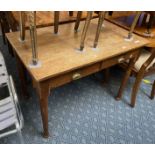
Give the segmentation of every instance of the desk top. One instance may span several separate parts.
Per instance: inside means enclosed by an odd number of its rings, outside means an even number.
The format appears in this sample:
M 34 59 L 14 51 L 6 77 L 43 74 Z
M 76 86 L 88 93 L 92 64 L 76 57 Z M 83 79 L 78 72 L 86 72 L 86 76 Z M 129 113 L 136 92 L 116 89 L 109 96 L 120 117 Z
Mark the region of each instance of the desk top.
M 108 17 L 108 20 L 112 21 L 111 22 L 116 24 L 127 29 L 129 29 L 130 28 L 132 23 L 135 16 L 135 12 L 128 12 L 124 13 L 118 12 L 115 13 L 114 11 L 114 15 L 112 17 Z M 143 22 L 143 17 L 145 14 L 144 12 L 141 16 L 139 21 L 134 30 L 134 34 L 135 33 L 143 37 L 147 38 L 150 42 L 147 46 L 148 47 L 155 47 L 155 27 L 154 25 L 152 29 L 153 37 L 147 37 L 145 36 L 146 28 L 146 26 L 147 28 L 146 23 Z
M 6 34 L 7 38 L 15 50 L 15 51 L 27 69 L 36 81 L 42 81 L 49 78 L 80 68 L 106 59 L 111 58 L 143 46 L 149 43 L 148 40 L 134 34 L 134 38 L 131 42 L 123 40 L 129 32 L 111 23 L 104 20 L 104 26 L 101 33 L 99 40 L 98 47 L 95 51 L 92 47 L 94 41 L 97 24 L 98 19 L 92 19 L 87 35 L 85 42 L 85 47 L 84 52 L 81 53 L 78 49 L 80 44 L 81 35 L 84 22 L 80 22 L 80 31 L 77 33 L 74 32 L 74 23 L 60 25 L 59 31 L 59 35 L 54 35 L 52 32 L 53 27 L 37 28 L 38 42 L 38 53 L 39 59 L 43 65 L 39 68 L 29 68 L 29 64 L 31 60 L 31 47 L 29 33 L 28 29 L 26 32 L 26 41 L 23 43 L 19 42 L 19 32 L 13 32 Z

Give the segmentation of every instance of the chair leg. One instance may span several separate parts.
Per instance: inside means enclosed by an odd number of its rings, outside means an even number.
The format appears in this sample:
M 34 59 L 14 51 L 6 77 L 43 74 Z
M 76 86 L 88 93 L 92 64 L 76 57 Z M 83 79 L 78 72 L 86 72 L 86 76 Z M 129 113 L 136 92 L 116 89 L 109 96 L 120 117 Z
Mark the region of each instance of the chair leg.
M 36 23 L 36 12 L 34 11 L 30 13 L 29 16 L 29 22 L 30 36 L 31 40 L 32 52 L 32 63 L 31 61 L 32 64 L 30 65 L 37 65 L 38 63 L 38 58 L 37 43 L 37 38 Z
M 109 11 L 108 15 L 109 13 L 109 16 L 111 16 L 113 15 L 113 11 Z
M 20 11 L 20 40 L 23 41 L 25 40 L 25 13 L 22 11 Z
M 6 17 L 7 15 L 7 11 L 4 11 L 0 12 L 1 28 L 2 30 L 2 35 L 4 44 L 6 44 L 5 32 L 6 33 L 10 32 L 10 29 L 9 24 Z
M 99 17 L 97 29 L 95 38 L 94 42 L 94 46 L 92 47 L 96 48 L 98 43 L 99 36 L 101 31 L 102 26 L 105 16 L 106 12 L 101 11 L 100 13 L 99 11 Z
M 150 19 L 147 25 L 147 33 L 150 34 L 151 34 L 151 30 L 155 21 L 155 15 L 151 14 L 150 17 Z
M 82 34 L 81 39 L 80 48 L 81 52 L 84 48 L 84 43 L 86 36 L 87 31 L 90 23 L 90 21 L 92 17 L 93 11 L 89 11 L 87 14 L 86 22 L 85 23 Z
M 123 92 L 126 86 L 128 80 L 131 74 L 132 70 L 133 67 L 137 59 L 138 55 L 139 56 L 138 54 L 135 58 L 131 59 L 126 72 L 124 75 L 123 79 L 120 86 L 118 93 L 116 97 L 116 100 L 120 100 L 122 97 Z
M 137 23 L 141 13 L 141 11 L 137 11 L 136 15 L 130 29 L 128 35 L 128 39 L 132 38 L 132 35 L 135 27 Z
M 154 99 L 155 93 L 155 80 L 152 87 L 151 96 L 151 97 L 149 98 Z
M 78 11 L 77 13 L 77 17 L 74 29 L 75 31 L 76 33 L 79 27 L 80 22 L 82 15 L 82 11 Z
M 136 95 L 137 97 L 138 90 L 140 86 L 140 84 L 144 75 L 145 70 L 140 70 L 138 73 L 138 74 L 135 81 L 134 85 L 132 89 L 131 102 L 131 107 L 135 107 Z
M 69 11 L 69 16 L 73 16 L 73 11 Z
M 54 14 L 54 33 L 57 34 L 58 32 L 59 20 L 59 16 L 60 12 L 59 11 L 55 11 Z

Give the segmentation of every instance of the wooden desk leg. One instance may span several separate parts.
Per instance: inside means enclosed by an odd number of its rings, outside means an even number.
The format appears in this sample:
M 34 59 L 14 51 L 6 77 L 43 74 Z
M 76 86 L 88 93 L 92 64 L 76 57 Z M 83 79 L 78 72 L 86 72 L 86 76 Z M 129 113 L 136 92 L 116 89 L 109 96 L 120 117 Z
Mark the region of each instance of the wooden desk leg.
M 118 93 L 116 97 L 116 100 L 120 100 L 122 98 L 123 90 L 124 90 L 128 80 L 131 74 L 132 70 L 133 67 L 137 59 L 138 55 L 137 56 L 131 59 L 128 66 L 127 71 L 126 71 L 120 86 Z
M 48 138 L 49 137 L 48 124 L 48 97 L 50 92 L 49 85 L 45 83 L 39 83 L 37 89 L 39 95 L 40 105 L 41 114 L 42 118 L 43 126 L 43 136 L 44 138 Z
M 151 97 L 149 98 L 154 99 L 155 93 L 155 80 L 152 87 L 151 96 Z
M 27 89 L 26 78 L 26 71 L 23 64 L 22 63 L 16 54 L 15 55 L 16 61 L 18 70 L 19 78 L 20 78 L 21 88 L 22 95 L 24 98 L 28 98 L 29 97 Z
M 54 33 L 57 34 L 58 32 L 59 20 L 59 16 L 60 12 L 59 11 L 55 11 L 54 14 Z
M 110 78 L 110 68 L 107 68 L 103 70 L 104 76 L 103 84 L 104 83 L 108 83 Z
M 77 13 L 77 17 L 74 29 L 75 31 L 76 33 L 79 27 L 80 22 L 82 15 L 82 11 L 78 11 Z

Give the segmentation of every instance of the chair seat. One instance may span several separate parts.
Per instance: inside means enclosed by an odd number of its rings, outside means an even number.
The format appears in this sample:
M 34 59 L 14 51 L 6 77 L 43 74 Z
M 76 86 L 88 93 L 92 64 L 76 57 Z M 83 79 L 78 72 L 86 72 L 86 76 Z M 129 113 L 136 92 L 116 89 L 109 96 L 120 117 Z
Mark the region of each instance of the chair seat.
M 151 54 L 151 52 L 143 49 L 143 50 L 138 60 L 136 61 L 135 66 L 134 66 L 137 71 L 139 71 L 143 64 L 144 64 Z M 151 67 L 155 65 L 155 59 L 154 59 L 151 64 L 147 67 L 147 70 Z

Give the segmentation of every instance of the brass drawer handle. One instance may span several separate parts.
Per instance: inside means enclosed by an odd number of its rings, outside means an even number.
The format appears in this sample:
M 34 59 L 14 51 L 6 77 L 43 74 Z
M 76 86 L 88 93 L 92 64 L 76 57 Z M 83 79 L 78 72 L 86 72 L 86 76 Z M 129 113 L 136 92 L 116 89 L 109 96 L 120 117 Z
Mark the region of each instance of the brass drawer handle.
M 75 73 L 74 75 L 73 73 L 72 79 L 75 80 L 80 79 L 81 78 L 81 74 L 79 73 Z
M 124 61 L 126 59 L 122 57 L 123 58 L 119 58 L 118 61 L 120 63 Z

